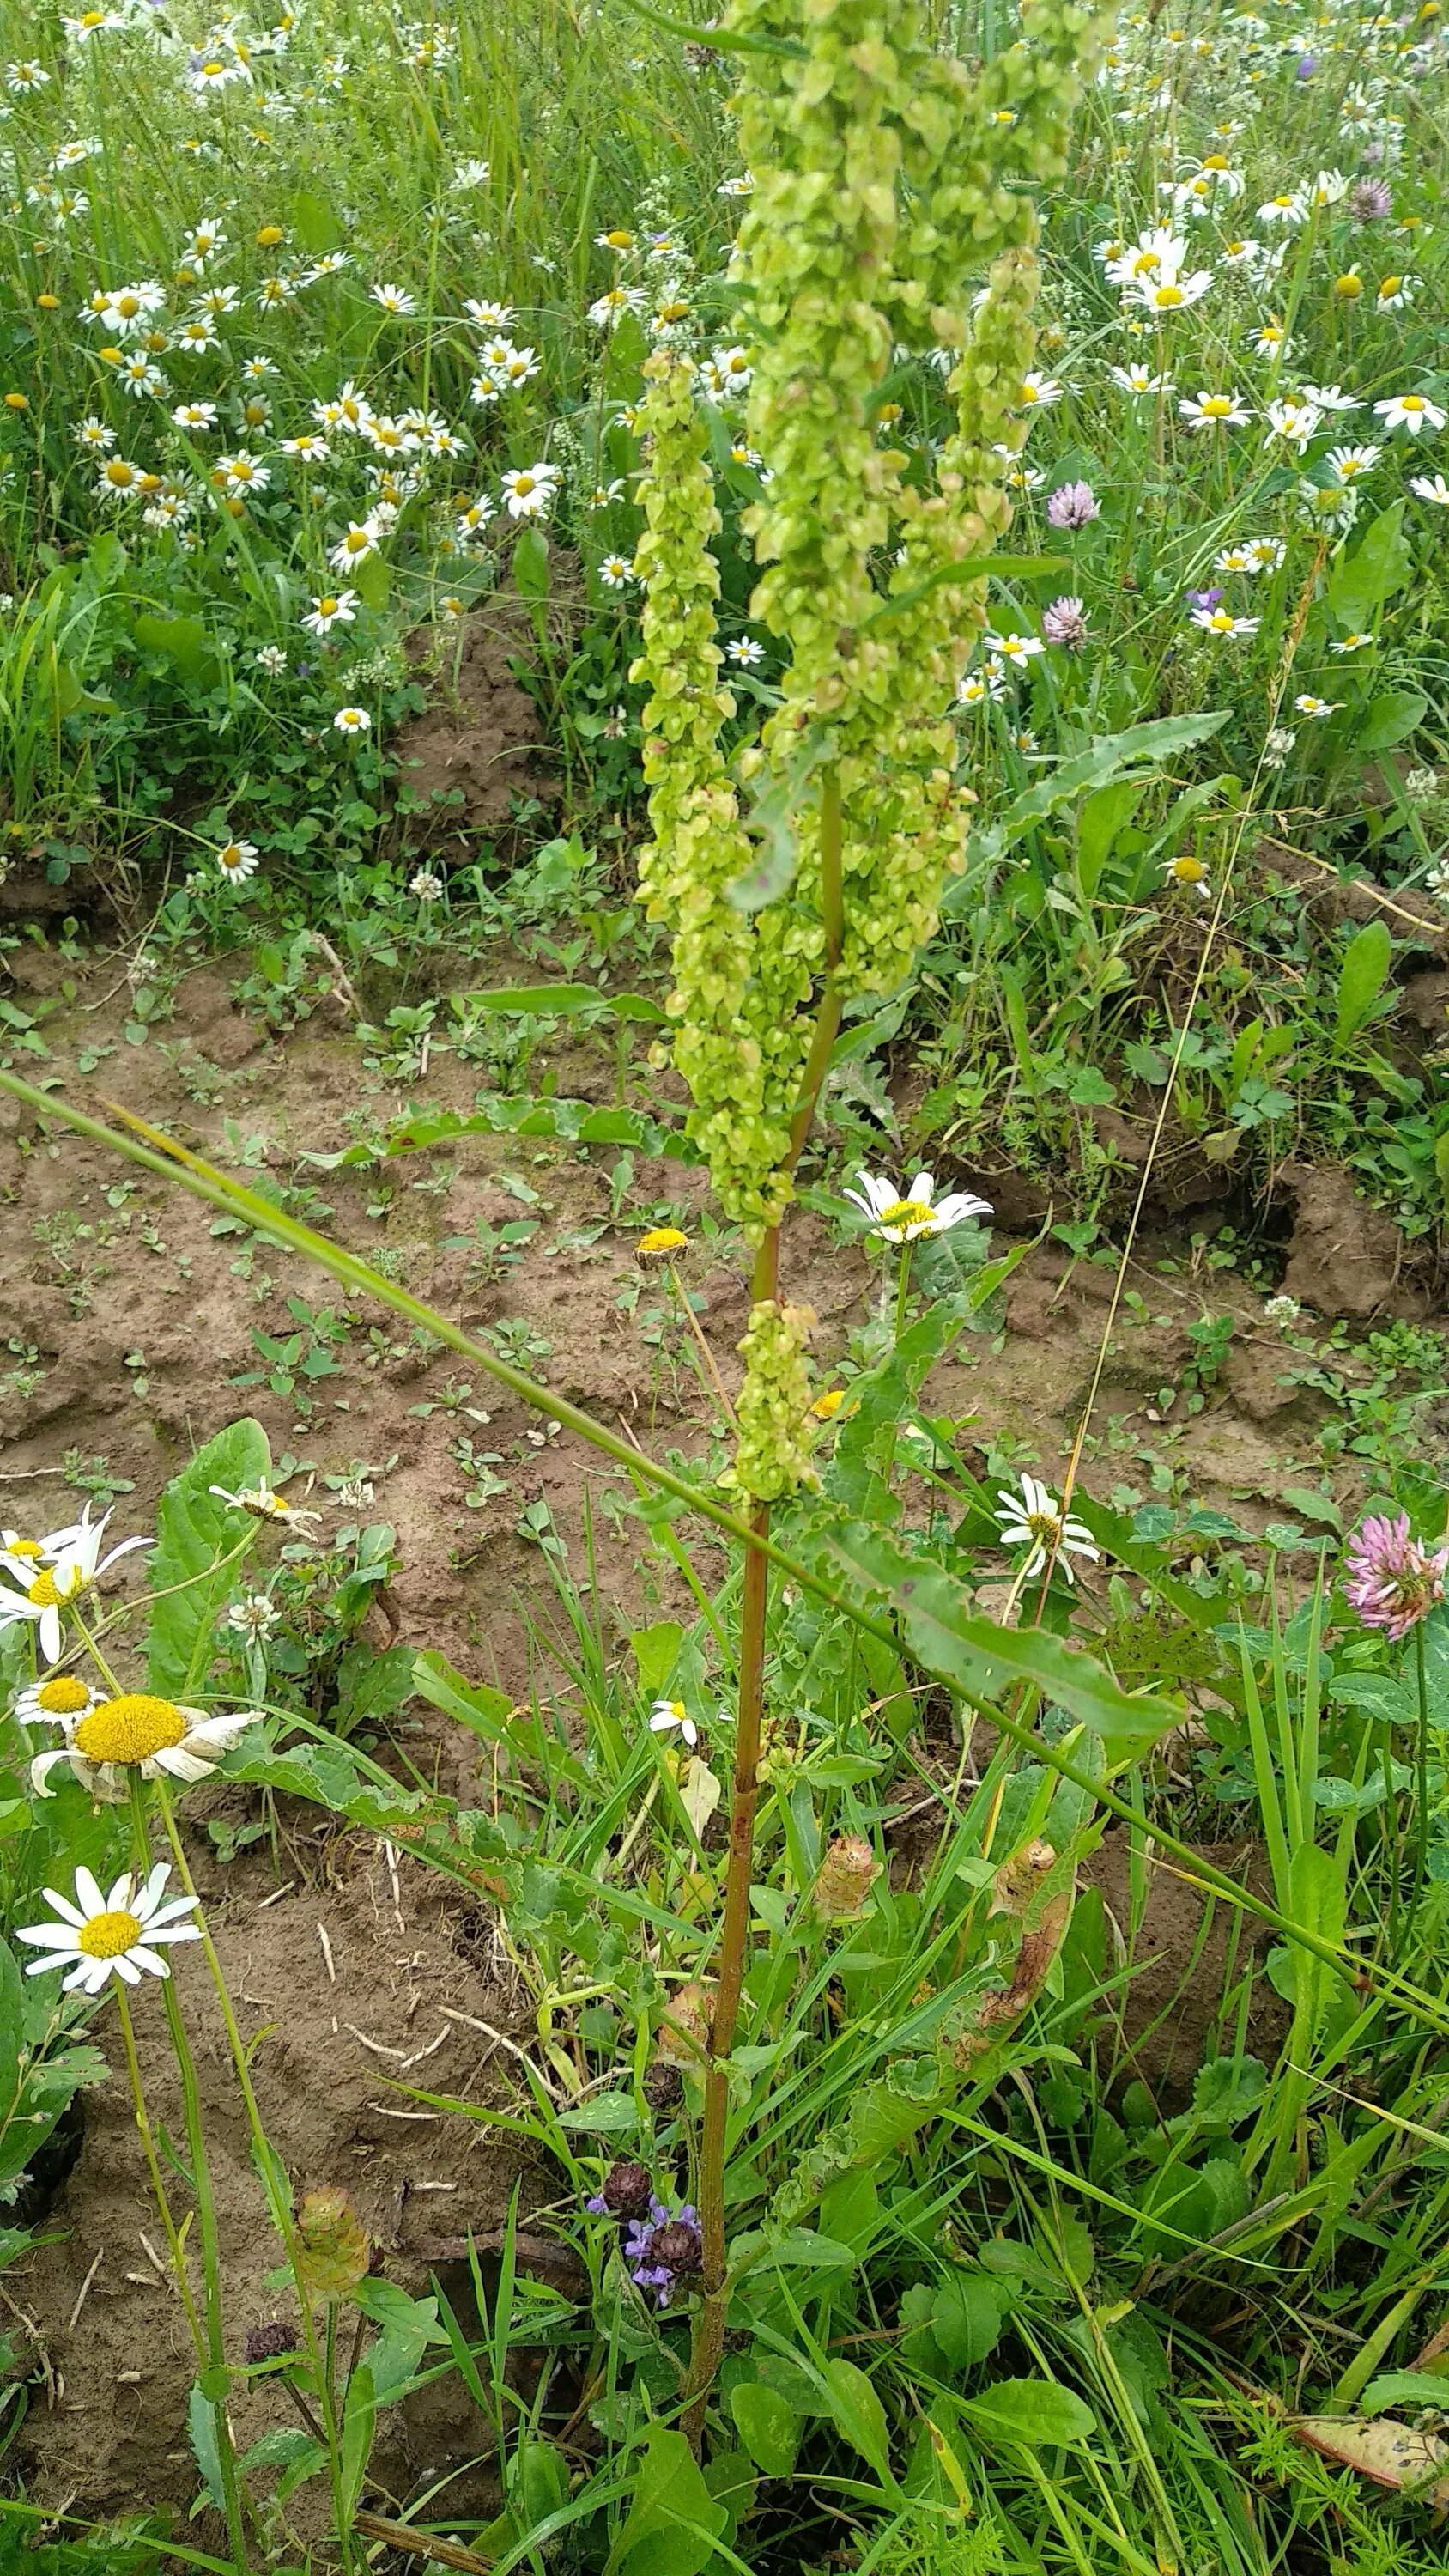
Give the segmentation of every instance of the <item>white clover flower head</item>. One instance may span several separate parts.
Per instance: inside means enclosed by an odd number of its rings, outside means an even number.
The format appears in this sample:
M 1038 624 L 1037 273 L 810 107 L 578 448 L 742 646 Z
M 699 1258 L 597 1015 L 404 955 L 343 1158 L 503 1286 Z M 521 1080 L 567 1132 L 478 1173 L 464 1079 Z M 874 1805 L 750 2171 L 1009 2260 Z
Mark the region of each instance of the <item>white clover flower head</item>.
M 936 1200 L 934 1178 L 928 1171 L 919 1172 L 904 1197 L 891 1179 L 861 1171 L 857 1174 L 858 1188 L 846 1188 L 843 1193 L 868 1219 L 872 1230 L 888 1241 L 903 1244 L 944 1233 L 969 1218 L 992 1213 L 991 1204 L 967 1192 L 947 1193 Z
M 139 1885 L 130 1873 L 118 1878 L 106 1894 L 86 1867 L 76 1869 L 73 1901 L 50 1887 L 41 1892 L 58 1919 L 17 1929 L 15 1938 L 44 1952 L 28 1964 L 26 1974 L 36 1976 L 58 1967 L 67 1969 L 61 1990 L 99 1995 L 112 1973 L 124 1984 L 138 1985 L 143 1972 L 165 1979 L 171 1970 L 159 1951 L 164 1946 L 201 1937 L 199 1925 L 187 1920 L 200 1901 L 191 1895 L 162 1902 L 171 1865 L 159 1862 Z
M 1030 1553 L 1020 1572 L 1022 1580 L 1029 1580 L 1050 1564 L 1059 1564 L 1069 1583 L 1075 1580 L 1072 1556 L 1096 1563 L 1100 1553 L 1082 1520 L 1066 1513 L 1041 1481 L 1023 1473 L 1019 1493 L 998 1488 L 999 1509 L 996 1513 L 1003 1547 L 1029 1546 Z

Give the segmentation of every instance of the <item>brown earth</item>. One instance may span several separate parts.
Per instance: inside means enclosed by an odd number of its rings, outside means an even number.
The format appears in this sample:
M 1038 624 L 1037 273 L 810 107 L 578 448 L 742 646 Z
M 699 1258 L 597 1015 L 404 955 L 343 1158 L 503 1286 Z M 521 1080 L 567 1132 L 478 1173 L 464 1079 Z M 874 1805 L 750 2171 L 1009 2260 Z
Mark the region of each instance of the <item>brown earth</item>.
M 673 1570 L 640 1566 L 641 1535 L 602 1506 L 626 1481 L 571 1440 L 541 1435 L 522 1407 L 448 1352 L 421 1348 L 390 1310 L 358 1301 L 305 1418 L 289 1396 L 237 1382 L 262 1367 L 252 1334 L 295 1331 L 288 1298 L 340 1310 L 342 1294 L 299 1257 L 222 1229 L 205 1206 L 0 1097 L 0 1300 L 13 1364 L 0 1370 L 0 1472 L 6 1522 L 43 1529 L 75 1511 L 75 1475 L 98 1456 L 134 1489 L 118 1497 L 112 1534 L 145 1527 L 162 1485 L 212 1432 L 249 1409 L 296 1464 L 288 1490 L 332 1518 L 359 1511 L 325 1479 L 359 1479 L 399 1538 L 390 1612 L 405 1642 L 442 1647 L 470 1677 L 519 1693 L 559 1687 L 539 1648 L 551 1598 L 547 1568 L 519 1516 L 543 1502 L 582 1584 L 584 1503 L 591 1502 L 600 1614 L 607 1636 L 678 1602 Z M 9 962 L 47 1053 L 11 1058 L 30 1079 L 112 1097 L 248 1176 L 321 1197 L 304 1210 L 472 1331 L 512 1319 L 550 1347 L 531 1358 L 553 1387 L 654 1450 L 700 1448 L 716 1410 L 658 1277 L 642 1275 L 631 1252 L 640 1225 L 670 1214 L 690 1227 L 705 1195 L 699 1172 L 637 1155 L 611 1216 L 612 1150 L 490 1135 L 357 1172 L 307 1161 L 427 1102 L 469 1108 L 479 1072 L 439 1045 L 411 1081 L 369 1063 L 340 1007 L 277 1039 L 240 1015 L 215 964 L 182 977 L 171 1017 L 133 1044 L 124 961 L 81 967 L 27 944 Z M 460 2120 L 415 2119 L 390 2076 L 490 2102 L 507 2097 L 505 2041 L 532 2037 L 527 1999 L 457 1896 L 400 1860 L 396 1894 L 383 1846 L 290 1813 L 275 1861 L 255 1848 L 223 1867 L 204 1833 L 205 1799 L 188 1806 L 187 1841 L 256 2055 L 262 2106 L 297 2185 L 340 2181 L 352 2191 L 396 2278 L 423 2287 L 426 2242 L 497 2225 L 511 2164 Z M 179 2314 L 141 2239 L 157 2237 L 125 2087 L 114 2080 L 86 2098 L 81 2156 L 50 2210 L 52 2241 L 7 2276 L 13 2327 L 43 2384 L 13 2455 L 41 2501 L 102 2510 L 193 2493 Z M 1152 1492 L 1154 1468 L 1259 1528 L 1288 1483 L 1320 1481 L 1315 1434 L 1326 1400 L 1286 1381 L 1292 1354 L 1242 1282 L 1197 1270 L 1183 1246 L 1144 1251 L 1105 1358 L 1087 1484 Z M 1058 1474 L 1094 1373 L 1113 1273 L 1039 1245 L 1008 1284 L 1004 1323 L 967 1338 L 931 1390 L 970 1448 Z M 274 2311 L 274 2258 L 227 2068 L 199 1978 L 190 1983 L 236 2335 Z M 803 1211 L 788 1230 L 786 1281 L 819 1315 L 821 1365 L 841 1354 L 876 1290 L 873 1270 Z M 380 2473 L 400 2493 L 483 2448 L 483 2429 L 453 2391 L 390 2431 Z M 727 1387 L 747 1309 L 739 1244 L 698 1229 L 684 1267 Z M 1189 1323 L 1231 1310 L 1238 1321 L 1227 1368 L 1196 1415 L 1163 1401 L 1181 1382 Z M 407 1750 L 471 1804 L 484 1792 L 474 1738 L 432 1716 Z M 613 1062 L 569 1037 L 531 1065 L 529 1086 L 611 1099 Z M 517 1269 L 490 1284 L 447 1239 L 527 1217 L 538 1225 Z M 1139 1953 L 1179 1980 L 1195 1931 L 1155 1883 Z M 168 2132 L 181 2133 L 155 1993 L 151 1992 L 137 2006 L 146 2078 Z M 501 1489 L 474 1510 L 459 1435 L 493 1453 Z M 274 2386 L 239 2409 L 240 2439 L 284 2419 Z M 553 2187 L 542 2174 L 526 2183 L 528 2207 Z M 1334 1469 L 1345 1500 L 1358 1468 Z

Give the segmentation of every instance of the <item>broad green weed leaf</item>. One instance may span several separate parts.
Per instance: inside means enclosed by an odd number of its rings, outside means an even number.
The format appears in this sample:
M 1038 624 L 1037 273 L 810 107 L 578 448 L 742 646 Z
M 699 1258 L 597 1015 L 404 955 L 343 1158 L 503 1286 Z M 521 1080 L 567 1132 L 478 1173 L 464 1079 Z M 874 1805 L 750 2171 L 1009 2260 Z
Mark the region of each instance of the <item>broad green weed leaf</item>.
M 801 2433 L 801 2421 L 783 2396 L 759 2382 L 745 2382 L 734 2386 L 729 2401 L 735 2427 L 748 2455 L 766 2476 L 787 2477 L 794 2468 Z
M 830 2400 L 832 2417 L 840 2434 L 868 2462 L 883 2484 L 892 2484 L 888 2430 L 883 2404 L 870 2378 L 855 2365 L 838 2358 L 827 2363 L 821 2377 Z
M 204 1686 L 219 1609 L 236 1580 L 236 1568 L 216 1563 L 236 1550 L 252 1526 L 249 1515 L 225 1503 L 209 1490 L 215 1484 L 235 1492 L 270 1479 L 271 1461 L 267 1436 L 259 1423 L 248 1417 L 219 1432 L 164 1489 L 158 1509 L 156 1546 L 149 1560 L 149 1582 L 154 1593 L 146 1651 L 148 1687 L 162 1696 L 182 1699 Z
M 1393 944 L 1386 924 L 1376 919 L 1364 925 L 1347 947 L 1340 971 L 1336 1004 L 1335 1037 L 1340 1048 L 1349 1042 L 1368 1020 L 1389 973 Z
M 1412 555 L 1402 533 L 1406 504 L 1401 497 L 1373 520 L 1351 553 L 1341 554 L 1330 576 L 1326 596 L 1329 612 L 1340 625 L 1351 631 L 1367 631 L 1380 607 L 1407 578 L 1412 568 Z
M 996 2383 L 978 2397 L 963 2402 L 962 2411 L 988 2442 L 1004 2441 L 1029 2447 L 1078 2446 L 1089 2439 L 1097 2423 L 1091 2409 L 1073 2391 L 1046 2379 L 1010 2379 Z
M 699 2576 L 714 2554 L 714 2542 L 730 2520 L 726 2509 L 712 2498 L 687 2440 L 681 2432 L 656 2423 L 649 2429 L 630 2511 L 606 2563 L 605 2576 L 676 2576 Z

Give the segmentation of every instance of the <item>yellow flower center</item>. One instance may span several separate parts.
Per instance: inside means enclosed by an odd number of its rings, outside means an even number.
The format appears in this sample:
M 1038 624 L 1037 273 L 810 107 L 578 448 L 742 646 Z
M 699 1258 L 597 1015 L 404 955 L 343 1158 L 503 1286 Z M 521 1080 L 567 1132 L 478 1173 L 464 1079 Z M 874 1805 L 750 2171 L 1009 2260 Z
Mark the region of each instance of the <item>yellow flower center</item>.
M 1341 274 L 1334 282 L 1333 293 L 1340 300 L 1354 300 L 1361 296 L 1363 289 L 1362 281 L 1354 272 Z
M 1182 854 L 1171 863 L 1170 872 L 1176 882 L 1184 884 L 1194 884 L 1202 881 L 1205 871 L 1201 861 L 1191 854 Z
M 1402 278 L 1397 275 L 1391 275 L 1386 277 L 1381 281 L 1378 292 L 1381 299 L 1397 294 L 1402 284 Z
M 661 1254 L 670 1252 L 686 1247 L 688 1237 L 680 1229 L 669 1227 L 659 1227 L 646 1232 L 640 1239 L 637 1249 L 642 1254 Z
M 627 250 L 633 246 L 633 234 L 625 228 L 608 231 L 605 237 L 607 247 L 618 250 Z
M 75 1747 L 90 1761 L 127 1765 L 140 1764 L 161 1749 L 182 1742 L 187 1726 L 180 1710 L 168 1700 L 146 1694 L 125 1694 L 101 1703 L 79 1722 L 74 1739 Z
M 1417 414 L 1423 411 L 1425 407 L 1423 398 L 1413 395 L 1402 397 L 1400 406 L 1401 410 L 1407 413 Z
M 933 1213 L 930 1207 L 921 1201 L 899 1200 L 885 1207 L 878 1220 L 881 1225 L 912 1229 L 929 1228 L 933 1223 Z
M 91 1695 L 86 1686 L 72 1675 L 56 1675 L 41 1684 L 36 1692 L 36 1706 L 47 1715 L 56 1716 L 71 1715 L 86 1708 Z
M 1168 307 L 1180 305 L 1184 300 L 1183 291 L 1175 285 L 1167 284 L 1155 289 L 1155 301 L 1159 307 Z
M 336 613 L 338 602 L 336 596 L 328 595 L 318 600 L 317 607 L 319 614 L 330 618 Z
M 51 1571 L 41 1571 L 27 1589 L 26 1597 L 32 1604 L 41 1609 L 59 1607 L 80 1585 L 78 1578 L 74 1575 L 69 1579 L 66 1591 L 62 1593 Z
M 812 1408 L 813 1413 L 822 1420 L 832 1420 L 838 1412 L 843 1402 L 845 1390 L 841 1387 L 824 1393 L 814 1401 Z
M 1231 409 L 1231 402 L 1226 397 L 1210 397 L 1201 406 L 1204 417 L 1219 418 L 1227 416 Z
M 1204 172 L 1225 172 L 1230 166 L 1225 156 L 1216 154 L 1205 157 L 1202 165 Z
M 1026 1525 L 1032 1536 L 1038 1543 L 1049 1546 L 1056 1544 L 1062 1531 L 1059 1516 L 1052 1512 L 1040 1511 L 1025 1515 Z
M 1160 266 L 1160 254 L 1149 251 L 1139 255 L 1134 262 L 1133 275 L 1150 274 Z
M 129 1911 L 118 1909 L 99 1913 L 89 1919 L 77 1937 L 78 1950 L 85 1956 L 98 1959 L 110 1959 L 126 1953 L 140 1940 L 143 1928 L 139 1919 Z
M 39 1557 L 42 1551 L 38 1542 L 27 1539 L 16 1539 L 7 1553 L 14 1557 L 35 1559 Z

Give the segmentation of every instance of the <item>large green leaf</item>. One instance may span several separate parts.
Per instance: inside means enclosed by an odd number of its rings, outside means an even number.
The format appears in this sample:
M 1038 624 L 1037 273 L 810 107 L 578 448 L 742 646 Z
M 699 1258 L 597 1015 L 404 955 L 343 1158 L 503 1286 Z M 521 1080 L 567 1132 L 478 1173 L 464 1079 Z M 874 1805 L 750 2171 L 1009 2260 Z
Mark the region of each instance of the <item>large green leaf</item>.
M 156 1545 L 148 1568 L 154 1598 L 147 1641 L 147 1672 L 150 1689 L 164 1697 L 181 1698 L 203 1686 L 212 1655 L 214 1632 L 220 1608 L 235 1579 L 234 1567 L 219 1564 L 237 1548 L 252 1526 L 246 1513 L 222 1501 L 210 1488 L 218 1485 L 234 1492 L 270 1480 L 271 1458 L 266 1434 L 258 1422 L 248 1417 L 219 1432 L 164 1489 L 158 1509 Z
M 1088 2439 L 1097 2421 L 1089 2407 L 1073 2391 L 1046 2379 L 1009 2379 L 994 2384 L 976 2398 L 963 2402 L 962 2411 L 983 2438 L 1033 2447 L 1079 2445 Z
M 874 2469 L 882 2484 L 892 2484 L 887 2421 L 882 2401 L 869 2377 L 855 2365 L 839 2358 L 828 2361 L 821 2376 L 838 2432 Z
M 1349 1042 L 1373 1013 L 1374 1006 L 1389 974 L 1392 956 L 1392 942 L 1386 924 L 1379 918 L 1365 924 L 1348 946 L 1341 965 L 1336 1003 L 1336 1041 L 1340 1047 Z
M 610 2553 L 604 2576 L 675 2576 L 698 2576 L 715 2554 L 714 2543 L 729 2523 L 728 2510 L 713 2499 L 684 2434 L 655 2422 L 648 2434 L 630 2512 Z
M 864 1587 L 889 1599 L 899 1615 L 906 1644 L 919 1664 L 972 1697 L 988 1699 L 1014 1683 L 1029 1683 L 1107 1742 L 1111 1754 L 1140 1753 L 1181 1720 L 1181 1711 L 1171 1703 L 1145 1694 L 1129 1696 L 1097 1662 L 1043 1630 L 1010 1630 L 967 1612 L 959 1581 L 931 1563 L 911 1558 L 877 1530 L 850 1524 L 827 1538 L 827 1551 Z
M 1402 531 L 1406 504 L 1400 497 L 1374 519 L 1352 552 L 1339 556 L 1328 581 L 1326 597 L 1331 616 L 1350 631 L 1365 631 L 1384 602 L 1409 577 L 1413 558 Z
M 741 2440 L 752 2461 L 769 2477 L 787 2477 L 793 2469 L 800 2438 L 800 2418 L 782 2395 L 762 2382 L 743 2382 L 732 2388 L 729 2407 Z

